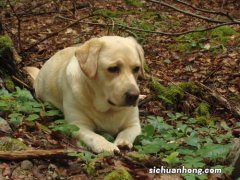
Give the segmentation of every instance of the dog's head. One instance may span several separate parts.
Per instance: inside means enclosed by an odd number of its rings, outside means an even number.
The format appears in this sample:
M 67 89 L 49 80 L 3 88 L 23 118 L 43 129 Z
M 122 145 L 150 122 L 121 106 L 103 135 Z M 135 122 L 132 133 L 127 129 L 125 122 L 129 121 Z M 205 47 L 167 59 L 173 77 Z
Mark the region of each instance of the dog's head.
M 82 71 L 89 80 L 94 88 L 98 95 L 96 96 L 103 96 L 102 103 L 106 103 L 111 106 L 119 107 L 124 106 L 136 106 L 140 94 L 139 89 L 137 85 L 137 79 L 138 75 L 144 76 L 144 53 L 142 47 L 138 44 L 134 38 L 130 37 L 125 38 L 117 36 L 103 36 L 105 37 L 91 39 L 85 43 L 78 49 L 77 49 L 75 54 L 79 63 L 80 67 Z

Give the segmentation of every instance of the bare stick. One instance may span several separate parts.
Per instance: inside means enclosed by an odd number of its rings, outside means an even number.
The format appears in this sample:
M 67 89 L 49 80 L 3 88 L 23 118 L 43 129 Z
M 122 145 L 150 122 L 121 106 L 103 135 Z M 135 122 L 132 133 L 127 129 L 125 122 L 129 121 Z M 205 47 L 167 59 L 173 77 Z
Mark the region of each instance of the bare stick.
M 229 25 L 240 24 L 240 22 L 227 22 L 225 23 L 224 23 L 213 26 L 206 28 L 195 30 L 186 31 L 177 33 L 166 32 L 156 31 L 146 30 L 133 27 L 126 26 L 121 24 L 115 24 L 115 26 L 119 26 L 119 27 L 128 29 L 142 32 L 157 34 L 165 35 L 170 36 L 177 36 L 191 33 L 198 32 L 202 32 L 214 29 L 222 26 Z M 103 23 L 102 25 L 104 25 Z
M 190 16 L 205 20 L 209 22 L 218 23 L 226 23 L 226 21 L 217 20 L 213 19 L 203 16 L 196 14 L 186 11 L 180 9 L 176 7 L 162 1 L 153 0 L 149 0 L 150 2 L 157 3 L 170 8 L 182 13 Z
M 34 149 L 36 150 L 32 150 L 14 151 L 0 151 L 0 160 L 21 160 L 26 159 L 41 158 L 45 158 L 62 157 L 67 157 L 68 155 L 68 153 L 79 152 L 85 152 L 83 151 L 77 150 L 59 149 L 40 150 L 38 149 L 39 150 Z
M 116 26 L 122 29 L 134 30 L 135 31 L 144 32 L 148 33 L 159 34 L 169 36 L 177 36 L 191 33 L 198 32 L 202 32 L 214 29 L 222 26 L 229 25 L 240 24 L 240 22 L 231 22 L 233 21 L 224 23 L 209 27 L 201 29 L 196 30 L 192 30 L 176 33 L 157 31 L 146 30 L 133 27 L 127 26 L 117 23 L 113 24 Z M 97 23 L 82 21 L 78 21 L 85 24 L 95 25 L 104 26 L 112 26 L 111 24 L 101 23 Z M 73 21 L 75 20 L 68 18 L 62 16 L 58 16 L 58 18 L 60 18 Z
M 28 89 L 32 89 L 32 88 L 22 81 L 16 77 L 14 76 L 12 76 L 13 79 L 17 81 L 17 82 L 21 84 Z
M 225 16 L 226 17 L 232 21 L 233 21 L 233 19 L 231 16 L 230 17 L 228 13 L 225 13 L 221 11 L 216 11 L 204 9 L 193 6 L 190 4 L 186 2 L 179 0 L 175 0 L 175 1 L 191 8 L 198 11 L 212 14 Z

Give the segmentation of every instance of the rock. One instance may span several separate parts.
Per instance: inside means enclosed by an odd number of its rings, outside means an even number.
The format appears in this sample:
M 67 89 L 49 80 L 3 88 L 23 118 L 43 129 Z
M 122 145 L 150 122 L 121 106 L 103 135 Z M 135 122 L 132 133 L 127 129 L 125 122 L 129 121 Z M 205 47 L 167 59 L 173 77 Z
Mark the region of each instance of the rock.
M 32 171 L 28 171 L 23 169 L 19 166 L 13 170 L 12 174 L 11 179 L 22 180 L 28 180 L 32 179 L 30 180 L 34 179 L 34 177 L 32 173 Z
M 25 160 L 21 162 L 21 168 L 24 170 L 31 170 L 33 167 L 33 163 L 32 162 L 28 160 Z
M 10 127 L 8 122 L 2 118 L 0 116 L 0 132 L 2 132 L 7 134 L 11 134 L 12 132 L 12 131 L 11 127 Z

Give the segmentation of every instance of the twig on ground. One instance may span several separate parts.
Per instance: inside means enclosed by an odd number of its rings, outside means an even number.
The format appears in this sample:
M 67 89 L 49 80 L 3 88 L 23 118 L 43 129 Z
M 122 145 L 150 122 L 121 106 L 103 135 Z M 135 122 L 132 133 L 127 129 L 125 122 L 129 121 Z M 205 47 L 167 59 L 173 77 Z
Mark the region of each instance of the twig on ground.
M 196 7 L 188 3 L 181 0 L 174 0 L 177 2 L 189 7 L 193 9 L 201 12 L 213 14 L 218 15 L 224 16 L 231 20 L 232 22 L 233 20 L 233 18 L 227 13 L 225 13 L 221 11 L 217 11 L 204 9 Z
M 148 0 L 151 2 L 160 4 L 167 7 L 175 10 L 184 14 L 194 17 L 205 20 L 209 22 L 218 23 L 226 23 L 226 21 L 217 20 L 213 19 L 203 16 L 196 14 L 186 11 L 183 10 L 169 4 L 162 1 L 152 0 Z
M 41 150 L 37 149 L 39 150 L 31 150 L 13 151 L 0 151 L 0 160 L 8 160 L 12 161 L 13 160 L 17 160 L 41 158 L 45 158 L 62 157 L 69 157 L 68 154 L 68 153 L 77 152 L 83 152 L 85 151 L 78 150 L 60 149 L 55 149 Z
M 220 95 L 220 94 L 213 90 L 203 84 L 199 82 L 196 82 L 196 86 L 197 85 L 205 91 L 203 92 L 208 92 L 208 94 L 209 94 L 223 107 L 227 109 L 231 112 L 233 113 L 233 115 L 239 118 L 240 116 L 240 107 L 239 105 L 235 105 L 235 106 L 229 102 L 226 98 Z
M 16 77 L 14 76 L 12 76 L 13 79 L 24 86 L 25 87 L 30 90 L 33 88 L 31 87 Z
M 137 31 L 139 32 L 143 32 L 157 34 L 169 36 L 177 36 L 191 33 L 198 32 L 202 32 L 214 29 L 222 26 L 229 25 L 240 24 L 240 22 L 228 22 L 224 23 L 209 27 L 201 29 L 187 31 L 176 33 L 158 31 L 154 31 L 142 29 L 137 28 L 123 25 L 124 24 L 115 23 L 115 27 L 116 26 L 121 29 L 124 29 L 125 31 L 135 36 L 131 31 L 129 32 L 129 30 Z M 78 21 L 85 24 L 86 24 L 102 26 L 112 26 L 111 24 L 101 23 L 97 23 L 82 21 Z M 75 20 L 68 18 L 62 16 L 58 16 L 58 18 L 60 18 L 73 21 Z

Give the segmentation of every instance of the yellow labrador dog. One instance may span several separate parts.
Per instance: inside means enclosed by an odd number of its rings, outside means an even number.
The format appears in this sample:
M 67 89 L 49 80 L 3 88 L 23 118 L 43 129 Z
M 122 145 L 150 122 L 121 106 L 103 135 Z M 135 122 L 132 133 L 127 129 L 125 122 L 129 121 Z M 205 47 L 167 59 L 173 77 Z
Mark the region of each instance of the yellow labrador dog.
M 140 134 L 141 129 L 139 119 L 139 114 L 137 105 L 139 96 L 139 89 L 136 81 L 139 74 L 143 75 L 144 53 L 140 45 L 131 37 L 126 38 L 117 36 L 106 36 L 99 38 L 94 38 L 86 42 L 82 45 L 78 47 L 69 47 L 58 52 L 45 63 L 41 70 L 33 67 L 25 68 L 34 79 L 34 86 L 36 94 L 42 100 L 48 101 L 63 111 L 66 121 L 76 125 L 81 129 L 74 135 L 81 140 L 96 153 L 104 151 L 114 152 L 114 150 L 119 151 L 118 146 L 127 146 L 131 149 L 135 137 Z M 116 136 L 114 143 L 108 141 L 96 132 L 106 132 Z

